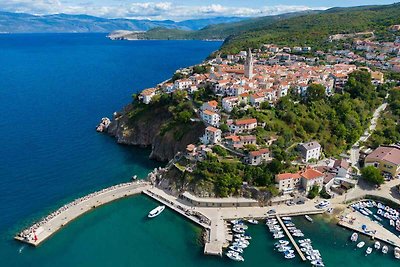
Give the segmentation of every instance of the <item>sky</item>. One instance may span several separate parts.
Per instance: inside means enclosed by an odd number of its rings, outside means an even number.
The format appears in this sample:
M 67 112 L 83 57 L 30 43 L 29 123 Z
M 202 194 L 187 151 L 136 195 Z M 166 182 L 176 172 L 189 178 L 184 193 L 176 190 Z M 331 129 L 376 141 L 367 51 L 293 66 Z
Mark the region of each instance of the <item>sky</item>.
M 209 0 L 158 0 L 83 0 L 0 0 L 0 11 L 19 12 L 42 15 L 62 13 L 71 14 L 85 14 L 102 17 L 111 18 L 121 18 L 144 19 L 158 20 L 171 19 L 177 21 L 189 19 L 208 18 L 220 16 L 252 17 L 263 16 L 313 9 L 324 9 L 336 6 L 351 6 L 375 4 L 390 4 L 396 2 L 393 0 L 389 1 L 385 0 L 300 0 L 293 1 L 285 0 L 217 0 L 213 1 Z

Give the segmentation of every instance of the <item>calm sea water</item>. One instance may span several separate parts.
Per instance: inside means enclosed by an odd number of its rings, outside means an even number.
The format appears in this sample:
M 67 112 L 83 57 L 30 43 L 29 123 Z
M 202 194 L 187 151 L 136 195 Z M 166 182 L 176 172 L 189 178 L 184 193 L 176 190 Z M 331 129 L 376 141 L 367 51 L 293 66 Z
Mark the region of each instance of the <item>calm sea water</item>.
M 281 254 L 273 250 L 274 241 L 264 225 L 250 227 L 249 232 L 253 237 L 251 244 L 244 254 L 245 263 L 236 263 L 224 258 L 203 256 L 200 240 L 201 229 L 169 210 L 153 220 L 146 220 L 146 213 L 158 204 L 143 196 L 137 196 L 115 202 L 100 208 L 74 221 L 38 248 L 32 248 L 12 240 L 13 234 L 21 228 L 67 201 L 97 189 L 127 180 L 134 174 L 144 177 L 149 171 L 160 164 L 147 159 L 150 151 L 116 145 L 112 138 L 95 133 L 94 127 L 102 116 L 110 115 L 129 101 L 132 93 L 166 79 L 178 68 L 199 62 L 221 44 L 216 42 L 168 41 L 113 42 L 95 34 L 61 34 L 57 35 L 0 35 L 0 142 L 2 150 L 0 157 L 0 266 L 140 266 L 202 267 L 207 266 L 309 266 L 297 259 L 289 261 L 283 259 Z M 354 251 L 354 245 L 348 242 L 349 232 L 331 225 L 320 219 L 311 224 L 299 217 L 296 222 L 313 241 L 315 248 L 320 249 L 327 266 L 399 266 L 391 254 L 385 256 L 375 252 L 367 258 L 363 251 Z

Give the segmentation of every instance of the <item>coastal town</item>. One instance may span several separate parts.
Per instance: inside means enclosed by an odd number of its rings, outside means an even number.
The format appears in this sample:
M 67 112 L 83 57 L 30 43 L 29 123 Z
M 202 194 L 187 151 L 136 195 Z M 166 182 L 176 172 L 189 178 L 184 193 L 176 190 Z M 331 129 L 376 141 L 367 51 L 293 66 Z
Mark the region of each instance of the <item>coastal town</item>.
M 360 234 L 372 239 L 365 252 L 367 257 L 374 249 L 384 255 L 391 251 L 396 259 L 400 259 L 400 220 L 398 208 L 400 204 L 400 142 L 372 146 L 370 140 L 381 125 L 381 117 L 391 107 L 392 95 L 400 91 L 399 84 L 387 77 L 387 71 L 399 72 L 400 41 L 382 43 L 368 40 L 369 32 L 349 36 L 330 36 L 331 41 L 347 40 L 346 49 L 329 52 L 315 51 L 314 47 L 282 47 L 272 44 L 265 44 L 257 49 L 250 49 L 231 55 L 217 55 L 199 65 L 178 70 L 171 79 L 152 88 L 147 88 L 134 97 L 134 105 L 142 109 L 156 107 L 163 99 L 167 103 L 170 98 L 179 97 L 181 103 L 190 103 L 189 110 L 180 111 L 176 117 L 188 125 L 197 123 L 205 125 L 196 142 L 186 144 L 186 149 L 177 153 L 164 168 L 157 168 L 149 174 L 145 182 L 136 181 L 111 187 L 78 199 L 62 207 L 39 222 L 16 235 L 15 239 L 37 246 L 68 223 L 84 213 L 117 199 L 141 193 L 159 202 L 160 206 L 149 212 L 148 218 L 155 218 L 168 207 L 204 229 L 204 254 L 226 256 L 235 261 L 244 261 L 243 252 L 249 246 L 252 237 L 245 233 L 249 226 L 265 220 L 268 230 L 277 241 L 274 248 L 288 260 L 298 257 L 303 261 L 309 261 L 312 266 L 325 266 L 320 252 L 297 226 L 295 218 L 303 218 L 312 224 L 314 215 L 327 216 L 341 226 L 352 231 L 348 238 L 361 250 L 367 242 L 358 240 Z M 289 137 L 290 141 L 282 141 L 282 131 L 273 131 L 268 121 L 275 118 L 265 116 L 279 112 L 279 106 L 300 104 L 311 106 L 320 101 L 327 105 L 331 99 L 352 93 L 349 88 L 355 82 L 365 83 L 368 90 L 379 91 L 379 100 L 366 118 L 361 134 L 349 139 L 352 143 L 345 145 L 346 150 L 334 149 L 329 142 L 315 138 L 319 129 L 311 130 L 313 122 L 306 123 L 302 133 Z M 95 130 L 105 133 L 122 115 L 116 112 L 113 120 L 103 118 Z M 217 176 L 216 181 L 200 183 L 190 186 L 191 182 L 200 176 L 204 180 L 212 180 L 211 176 Z M 398 32 L 398 24 L 389 29 Z M 290 112 L 283 109 L 285 115 Z

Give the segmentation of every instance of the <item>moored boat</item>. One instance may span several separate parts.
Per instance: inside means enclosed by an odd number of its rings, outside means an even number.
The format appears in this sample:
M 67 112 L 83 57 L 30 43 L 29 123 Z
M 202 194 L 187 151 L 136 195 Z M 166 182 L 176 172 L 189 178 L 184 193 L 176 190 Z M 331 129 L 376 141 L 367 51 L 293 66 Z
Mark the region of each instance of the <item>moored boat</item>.
M 379 241 L 376 241 L 374 244 L 374 248 L 378 250 L 381 248 L 381 245 Z
M 259 223 L 257 220 L 253 219 L 248 219 L 247 222 L 251 223 L 249 224 L 254 224 L 255 225 Z
M 350 238 L 352 242 L 356 242 L 358 239 L 358 233 L 354 232 L 351 236 L 351 238 Z
M 388 248 L 385 244 L 382 248 L 382 252 L 383 254 L 387 254 L 388 252 Z
M 226 254 L 227 257 L 235 261 L 244 261 L 244 258 L 238 253 L 234 251 L 228 251 Z
M 362 248 L 365 244 L 366 243 L 362 241 L 358 243 L 357 246 L 358 248 Z
M 313 222 L 313 220 L 309 215 L 305 215 L 305 217 L 309 222 Z
M 396 259 L 400 259 L 400 248 L 399 247 L 395 247 L 394 251 L 394 255 Z
M 161 206 L 159 206 L 149 212 L 148 217 L 149 218 L 153 218 L 159 215 L 165 208 L 165 206 L 163 205 Z
M 371 246 L 370 248 L 369 246 L 366 250 L 366 256 L 370 254 L 371 254 L 372 250 Z

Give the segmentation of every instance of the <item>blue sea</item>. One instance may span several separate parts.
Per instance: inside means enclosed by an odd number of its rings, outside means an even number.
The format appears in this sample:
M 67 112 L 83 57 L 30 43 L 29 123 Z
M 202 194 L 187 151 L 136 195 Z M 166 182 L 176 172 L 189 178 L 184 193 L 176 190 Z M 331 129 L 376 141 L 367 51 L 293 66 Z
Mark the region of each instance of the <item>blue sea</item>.
M 95 132 L 95 126 L 103 116 L 110 116 L 131 101 L 131 94 L 169 78 L 176 69 L 198 63 L 213 51 L 220 47 L 221 42 L 185 41 L 110 41 L 102 34 L 21 34 L 17 35 L 0 35 L 0 210 L 0 266 L 66 267 L 73 266 L 169 266 L 173 267 L 206 266 L 308 266 L 297 259 L 287 262 L 273 247 L 274 241 L 263 224 L 250 227 L 249 232 L 253 237 L 252 243 L 244 254 L 246 262 L 234 263 L 225 258 L 204 256 L 201 241 L 201 229 L 169 210 L 153 220 L 146 220 L 146 213 L 158 204 L 145 196 L 136 196 L 111 203 L 79 218 L 38 247 L 34 248 L 12 240 L 14 234 L 31 223 L 67 202 L 93 191 L 128 180 L 134 175 L 144 178 L 148 172 L 161 164 L 148 159 L 150 150 L 117 145 L 113 138 Z M 362 251 L 354 251 L 354 246 L 348 242 L 349 232 L 316 218 L 314 224 L 310 224 L 300 217 L 297 222 L 321 252 L 325 259 L 326 266 L 353 266 L 358 263 L 367 266 L 398 266 L 391 255 L 384 256 L 376 252 L 366 258 Z

